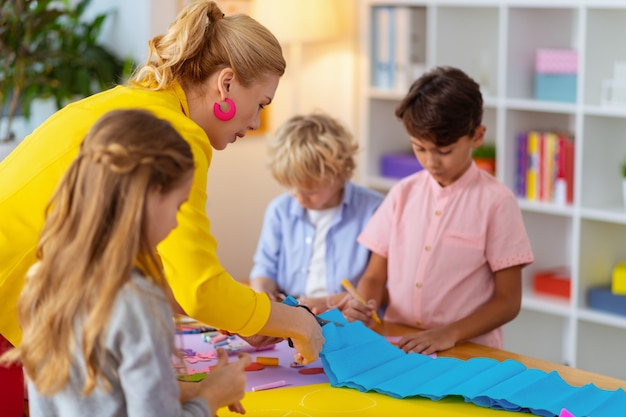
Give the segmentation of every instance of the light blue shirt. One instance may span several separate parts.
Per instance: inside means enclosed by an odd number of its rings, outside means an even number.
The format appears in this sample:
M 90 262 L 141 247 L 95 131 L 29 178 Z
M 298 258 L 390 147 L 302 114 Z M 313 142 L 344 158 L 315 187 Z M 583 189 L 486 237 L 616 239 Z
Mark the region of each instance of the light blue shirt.
M 307 219 L 306 211 L 292 195 L 285 193 L 272 200 L 266 209 L 263 226 L 254 258 L 254 265 L 250 274 L 250 279 L 263 276 L 273 279 L 281 291 L 296 297 L 303 296 L 305 292 L 308 269 L 312 257 L 315 228 Z M 347 181 L 341 205 L 326 235 L 326 250 L 325 261 L 327 290 L 330 295 L 344 291 L 341 282 L 345 277 L 356 286 L 366 267 L 371 252 L 355 240 L 382 201 L 384 195 Z

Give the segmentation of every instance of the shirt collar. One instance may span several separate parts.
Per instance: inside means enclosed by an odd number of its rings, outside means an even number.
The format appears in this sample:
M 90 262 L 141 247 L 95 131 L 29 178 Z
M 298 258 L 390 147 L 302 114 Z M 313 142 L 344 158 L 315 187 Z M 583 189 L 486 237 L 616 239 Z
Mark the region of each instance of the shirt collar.
M 181 85 L 178 81 L 174 81 L 171 89 L 178 100 L 180 104 L 181 109 L 186 116 L 190 117 L 189 107 L 188 106 L 188 102 L 184 90 Z
M 433 190 L 440 194 L 444 196 L 453 194 L 457 192 L 457 190 L 465 189 L 469 184 L 473 183 L 477 180 L 480 173 L 473 160 L 472 163 L 465 173 L 453 183 L 446 187 L 442 187 L 433 177 L 429 175 L 429 181 Z
M 354 184 L 350 181 L 346 181 L 344 188 L 342 200 L 342 206 L 346 206 L 349 205 L 349 202 L 352 201 L 352 196 L 354 192 Z

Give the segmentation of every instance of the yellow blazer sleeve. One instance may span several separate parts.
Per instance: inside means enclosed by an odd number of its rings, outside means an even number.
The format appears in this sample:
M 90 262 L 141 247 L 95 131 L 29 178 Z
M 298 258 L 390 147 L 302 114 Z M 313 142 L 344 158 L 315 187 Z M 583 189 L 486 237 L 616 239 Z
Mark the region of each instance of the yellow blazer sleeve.
M 215 327 L 246 335 L 258 333 L 268 320 L 270 309 L 269 298 L 236 281 L 224 270 L 216 255 L 217 244 L 210 232 L 210 223 L 206 213 L 207 194 L 206 189 L 208 166 L 210 162 L 210 147 L 203 150 L 203 144 L 208 143 L 208 138 L 203 141 L 191 141 L 196 168 L 194 182 L 188 201 L 182 206 L 178 216 L 178 225 L 158 247 L 158 251 L 164 264 L 166 276 L 177 300 L 190 316 Z

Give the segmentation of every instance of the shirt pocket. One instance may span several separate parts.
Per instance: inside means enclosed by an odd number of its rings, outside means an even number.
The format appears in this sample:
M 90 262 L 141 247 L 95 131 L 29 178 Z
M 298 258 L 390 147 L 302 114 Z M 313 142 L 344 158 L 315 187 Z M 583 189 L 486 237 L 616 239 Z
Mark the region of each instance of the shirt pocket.
M 486 238 L 484 234 L 476 233 L 469 233 L 462 231 L 447 231 L 444 235 L 442 241 L 442 246 L 441 259 L 450 260 L 442 265 L 444 276 L 454 276 L 457 281 L 455 285 L 459 284 L 476 271 L 484 267 L 486 263 L 485 250 L 485 244 Z
M 461 231 L 447 230 L 443 237 L 443 242 L 445 246 L 450 247 L 484 251 L 485 247 L 485 234 L 481 233 L 474 233 Z

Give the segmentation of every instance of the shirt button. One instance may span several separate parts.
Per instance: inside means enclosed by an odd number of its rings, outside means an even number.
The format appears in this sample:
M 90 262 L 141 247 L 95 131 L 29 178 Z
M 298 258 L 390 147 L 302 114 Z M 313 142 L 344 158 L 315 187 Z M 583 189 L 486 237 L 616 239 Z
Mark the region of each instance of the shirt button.
M 310 237 L 306 237 L 305 241 L 307 245 L 308 244 L 311 244 L 312 240 L 312 238 Z
M 431 246 L 430 245 L 426 245 L 425 248 L 426 251 L 430 251 L 431 250 Z
M 416 285 L 417 288 L 421 288 L 422 287 L 422 283 L 421 282 L 417 282 Z
M 441 210 L 436 210 L 435 213 L 436 216 L 440 216 L 442 214 Z

